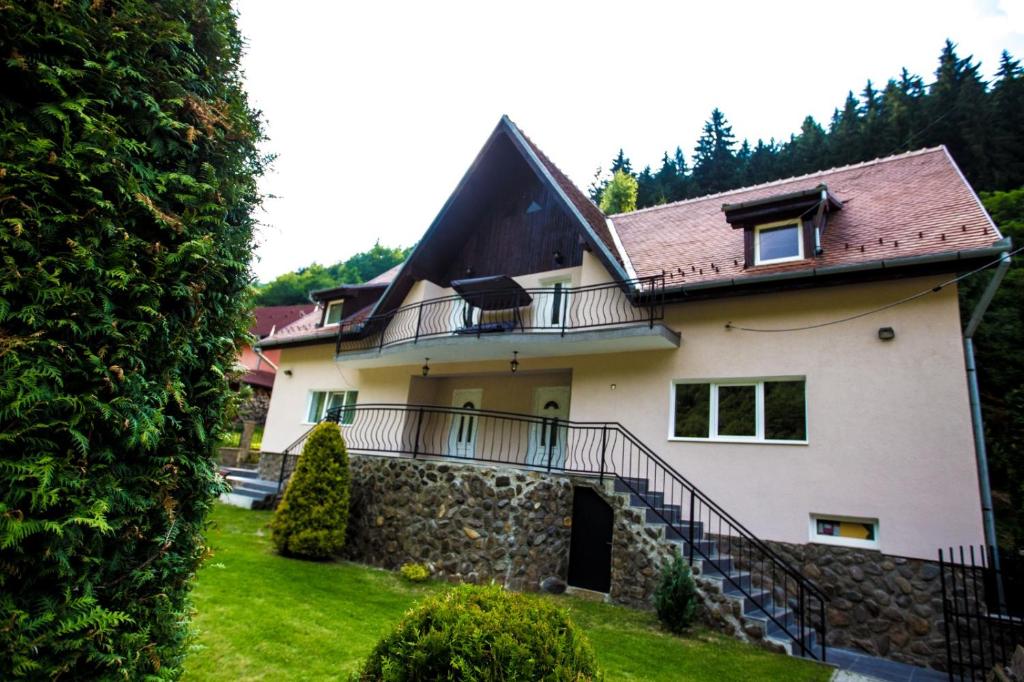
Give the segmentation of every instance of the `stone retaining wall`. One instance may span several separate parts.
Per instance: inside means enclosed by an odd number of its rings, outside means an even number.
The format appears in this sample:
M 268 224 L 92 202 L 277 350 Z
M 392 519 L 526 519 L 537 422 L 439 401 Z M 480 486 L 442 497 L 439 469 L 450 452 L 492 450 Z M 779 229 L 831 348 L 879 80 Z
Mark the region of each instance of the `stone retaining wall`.
M 867 653 L 911 664 L 945 670 L 946 662 L 940 569 L 937 562 L 884 555 L 876 551 L 821 544 L 798 545 L 776 542 L 766 542 L 787 563 L 800 568 L 802 574 L 816 583 L 830 599 L 826 615 L 828 626 L 827 642 L 831 646 L 857 649 Z

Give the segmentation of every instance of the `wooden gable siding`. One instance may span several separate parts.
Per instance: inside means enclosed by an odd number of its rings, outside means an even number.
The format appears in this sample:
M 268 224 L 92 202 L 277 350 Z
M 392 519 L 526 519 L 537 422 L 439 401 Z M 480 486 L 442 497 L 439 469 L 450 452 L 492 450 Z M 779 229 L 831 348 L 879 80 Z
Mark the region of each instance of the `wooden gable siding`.
M 515 276 L 581 265 L 583 248 L 576 228 L 548 190 L 536 182 L 516 187 L 508 187 L 508 192 L 495 198 L 467 229 L 463 247 L 452 255 L 444 271 L 442 285 L 447 286 L 451 280 L 471 276 L 504 275 Z M 527 212 L 534 201 L 542 208 L 531 213 Z

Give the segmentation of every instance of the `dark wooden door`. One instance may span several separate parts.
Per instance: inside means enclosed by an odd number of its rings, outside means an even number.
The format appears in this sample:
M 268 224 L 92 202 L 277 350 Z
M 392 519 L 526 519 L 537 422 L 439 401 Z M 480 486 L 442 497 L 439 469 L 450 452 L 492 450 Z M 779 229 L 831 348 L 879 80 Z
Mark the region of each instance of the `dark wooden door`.
M 611 549 L 613 526 L 613 509 L 590 487 L 575 487 L 574 492 L 572 528 L 570 546 L 568 581 L 569 585 L 599 592 L 610 592 Z

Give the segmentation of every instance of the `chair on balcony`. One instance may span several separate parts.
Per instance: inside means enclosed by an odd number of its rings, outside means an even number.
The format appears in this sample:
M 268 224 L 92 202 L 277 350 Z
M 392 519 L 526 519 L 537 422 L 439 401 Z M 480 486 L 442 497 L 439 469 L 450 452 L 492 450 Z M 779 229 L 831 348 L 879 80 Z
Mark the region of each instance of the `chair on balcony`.
M 531 305 L 533 297 L 513 279 L 503 275 L 454 280 L 450 283 L 452 287 L 468 305 L 481 311 L 480 320 L 474 323 L 471 315 L 465 316 L 464 325 L 453 331 L 458 334 L 476 334 L 508 332 L 523 327 L 521 309 Z M 483 312 L 497 313 L 511 312 L 511 319 L 484 319 Z

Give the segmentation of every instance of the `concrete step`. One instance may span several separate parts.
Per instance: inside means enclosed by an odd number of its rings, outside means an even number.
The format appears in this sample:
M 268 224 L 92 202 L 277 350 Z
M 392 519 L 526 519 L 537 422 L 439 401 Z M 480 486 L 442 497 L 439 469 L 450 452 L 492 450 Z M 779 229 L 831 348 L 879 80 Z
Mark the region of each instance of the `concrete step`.
M 258 479 L 259 475 L 258 470 L 238 467 L 220 467 L 219 470 L 227 477 L 233 476 L 236 477 L 241 477 L 254 479 Z
M 622 478 L 616 477 L 613 484 L 615 492 L 628 493 L 646 493 L 649 489 L 649 482 L 645 479 L 625 477 Z
M 232 485 L 232 489 L 241 488 L 264 491 L 268 494 L 275 494 L 278 490 L 278 486 L 276 482 L 269 481 L 261 479 L 230 475 L 225 478 Z

